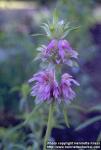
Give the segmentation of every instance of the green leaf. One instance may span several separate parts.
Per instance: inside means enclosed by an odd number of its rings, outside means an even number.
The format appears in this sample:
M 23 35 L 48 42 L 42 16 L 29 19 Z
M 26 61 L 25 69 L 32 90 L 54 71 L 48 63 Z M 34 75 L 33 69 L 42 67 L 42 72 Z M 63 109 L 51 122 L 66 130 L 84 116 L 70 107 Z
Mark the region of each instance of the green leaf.
M 60 129 L 64 129 L 64 126 L 59 124 L 55 125 L 54 126 L 54 127 Z
M 7 129 L 3 127 L 0 127 L 0 138 L 3 138 L 5 136 L 5 132 L 7 132 Z
M 80 26 L 76 27 L 69 28 L 68 26 L 67 31 L 65 31 L 62 37 L 63 38 L 67 37 L 68 34 L 72 31 L 76 30 L 80 28 Z
M 10 138 L 8 137 L 12 135 L 10 134 L 12 134 L 26 125 L 35 114 L 36 116 L 36 113 L 35 113 L 37 110 L 42 104 L 38 105 L 36 105 L 36 107 L 32 110 L 31 114 L 30 112 L 29 114 L 25 120 L 25 121 L 20 124 L 16 126 L 11 129 L 8 130 L 5 135 L 5 138 Z
M 53 25 L 56 25 L 57 24 L 59 16 L 58 18 L 58 11 L 55 9 L 53 13 Z
M 69 29 L 69 31 L 73 31 L 79 29 L 81 27 L 79 26 L 75 27 L 73 27 Z
M 64 119 L 66 124 L 69 129 L 70 127 L 67 114 L 65 107 L 63 109 Z
M 101 105 L 97 105 L 93 107 L 89 110 L 88 111 L 88 112 L 99 111 L 101 112 Z
M 32 34 L 32 36 L 47 36 L 44 34 Z
M 28 84 L 26 83 L 24 83 L 21 88 L 21 90 L 22 96 L 26 98 L 28 95 L 30 91 L 30 88 Z
M 70 23 L 69 21 L 66 25 L 65 23 L 64 30 L 68 30 L 66 29 L 70 28 Z
M 43 104 L 39 104 L 41 105 L 36 105 L 34 109 L 31 111 L 33 112 L 31 112 L 27 115 L 25 116 L 26 120 L 25 118 L 25 124 L 29 122 L 31 119 L 32 121 L 32 117 L 34 122 L 34 117 L 35 119 L 34 115 L 35 116 L 38 114 L 36 113 L 37 109 Z
M 10 129 L 7 131 L 6 132 L 4 139 L 9 138 L 11 135 L 12 134 L 15 132 L 17 131 L 15 130 L 21 129 L 25 124 L 25 122 L 24 122 L 20 124 L 15 127 L 14 127 L 11 129 Z
M 66 31 L 65 32 L 61 38 L 63 38 L 67 37 L 68 33 L 69 35 L 70 30 L 70 29 Z
M 11 87 L 10 93 L 17 92 L 15 91 L 20 91 L 20 86 L 16 86 L 12 88 Z
M 81 107 L 82 106 L 72 104 L 70 105 L 68 105 L 68 109 L 72 108 L 85 113 L 88 111 L 86 109 Z
M 75 130 L 76 131 L 78 131 L 92 124 L 97 121 L 101 120 L 101 116 L 99 116 L 89 119 L 85 122 L 79 125 Z
M 42 23 L 44 27 L 45 26 L 49 31 L 49 25 L 46 23 Z
M 47 36 L 50 37 L 51 37 L 51 34 L 50 29 L 45 26 L 41 26 L 41 28 L 43 28 L 46 33 Z
M 13 148 L 18 148 L 20 150 L 25 150 L 25 147 L 22 145 L 18 144 L 14 144 L 10 147 Z

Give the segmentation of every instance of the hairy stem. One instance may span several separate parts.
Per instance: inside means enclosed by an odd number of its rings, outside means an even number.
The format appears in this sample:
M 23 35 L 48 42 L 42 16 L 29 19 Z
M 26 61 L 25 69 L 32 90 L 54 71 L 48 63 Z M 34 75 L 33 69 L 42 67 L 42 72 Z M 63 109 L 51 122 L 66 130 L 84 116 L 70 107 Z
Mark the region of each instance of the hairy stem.
M 47 128 L 45 137 L 44 142 L 44 146 L 43 150 L 46 150 L 46 147 L 48 139 L 50 135 L 52 126 L 52 122 L 50 121 L 52 121 L 53 111 L 53 103 L 50 104 L 50 105 L 48 119 Z

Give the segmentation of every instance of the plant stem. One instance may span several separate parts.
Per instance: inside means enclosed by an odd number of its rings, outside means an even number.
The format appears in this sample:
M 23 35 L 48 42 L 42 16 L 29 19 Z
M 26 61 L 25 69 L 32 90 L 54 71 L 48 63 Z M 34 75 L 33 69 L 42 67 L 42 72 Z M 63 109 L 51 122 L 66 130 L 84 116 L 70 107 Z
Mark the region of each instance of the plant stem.
M 48 119 L 47 128 L 44 141 L 44 146 L 43 150 L 46 150 L 46 147 L 48 139 L 50 135 L 52 126 L 52 122 L 50 121 L 52 121 L 53 111 L 53 103 L 50 104 L 50 105 Z
M 70 128 L 69 121 L 67 114 L 66 108 L 64 107 L 63 109 L 64 119 L 67 127 Z

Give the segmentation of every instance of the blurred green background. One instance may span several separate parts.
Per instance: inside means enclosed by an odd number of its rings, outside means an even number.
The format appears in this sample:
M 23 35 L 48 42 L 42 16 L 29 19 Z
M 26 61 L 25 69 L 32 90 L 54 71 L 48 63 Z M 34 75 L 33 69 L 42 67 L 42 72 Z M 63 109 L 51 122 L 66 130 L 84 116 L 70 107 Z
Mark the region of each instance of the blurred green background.
M 44 32 L 42 30 L 40 27 L 44 21 L 51 18 L 54 10 L 56 8 L 58 12 L 59 18 L 71 22 L 72 25 L 81 27 L 78 30 L 71 32 L 67 38 L 75 49 L 78 51 L 79 55 L 79 67 L 75 67 L 70 71 L 80 83 L 80 88 L 76 89 L 77 93 L 77 97 L 73 104 L 82 107 L 87 110 L 96 105 L 101 105 L 101 4 L 100 0 L 56 0 L 58 1 L 50 0 L 37 0 L 29 1 L 25 1 L 0 1 L 0 150 L 6 149 L 8 150 L 33 149 L 39 150 L 42 143 L 38 141 L 42 138 L 42 131 L 47 121 L 47 115 L 48 109 L 44 106 L 36 113 L 36 117 L 32 117 L 31 123 L 27 124 L 27 126 L 22 130 L 15 131 L 11 136 L 6 137 L 5 132 L 10 130 L 17 125 L 21 123 L 27 118 L 28 114 L 32 110 L 34 106 L 34 102 L 33 98 L 29 94 L 30 89 L 27 83 L 29 78 L 39 69 L 39 62 L 34 62 L 33 60 L 37 54 L 36 48 L 41 44 L 47 43 L 47 39 L 40 37 L 35 37 L 31 35 Z M 75 127 L 87 117 L 86 115 L 73 109 L 74 110 L 69 110 L 69 114 L 71 125 Z M 62 116 L 56 115 L 57 120 L 63 120 Z M 64 73 L 69 69 L 64 65 Z M 42 123 L 40 126 L 39 122 L 40 118 L 41 118 Z M 33 122 L 33 118 L 36 118 L 34 125 Z M 34 139 L 34 143 L 32 148 L 33 139 Z M 57 111 L 59 115 L 60 112 Z M 31 130 L 33 130 L 33 135 Z M 44 117 L 42 118 L 42 114 Z M 15 148 L 13 147 L 15 144 Z

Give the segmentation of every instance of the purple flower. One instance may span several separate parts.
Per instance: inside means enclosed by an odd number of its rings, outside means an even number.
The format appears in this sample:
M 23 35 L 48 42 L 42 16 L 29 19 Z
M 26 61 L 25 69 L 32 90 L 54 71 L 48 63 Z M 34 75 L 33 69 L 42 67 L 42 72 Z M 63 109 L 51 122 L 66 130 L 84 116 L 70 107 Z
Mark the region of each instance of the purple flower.
M 48 45 L 46 49 L 46 52 L 51 53 L 57 49 L 57 41 L 58 40 L 55 39 L 51 40 L 51 41 Z
M 77 59 L 78 55 L 78 53 L 72 49 L 68 41 L 66 40 L 59 40 L 59 41 L 55 39 L 54 39 L 52 40 L 51 40 L 49 44 L 47 45 L 49 46 L 45 46 L 41 48 L 41 53 L 40 57 L 41 56 L 40 58 L 44 61 L 48 60 L 49 61 L 54 62 L 52 63 L 58 64 L 62 63 L 70 65 L 68 64 L 70 64 L 69 62 L 71 61 L 68 61 L 72 59 L 71 58 Z
M 76 95 L 74 91 L 73 91 L 71 87 L 73 83 L 74 84 L 78 86 L 79 86 L 79 83 L 72 78 L 72 76 L 67 73 L 66 73 L 62 75 L 60 88 L 61 92 L 61 96 L 62 98 L 65 102 L 69 102 L 70 100 L 74 100 L 73 99 Z
M 70 58 L 77 58 L 78 57 L 78 53 L 72 49 L 72 48 L 67 40 L 59 40 L 58 44 L 59 54 L 59 55 L 64 63 L 65 59 Z
M 69 101 L 74 99 L 73 98 L 76 96 L 74 91 L 73 91 L 71 87 L 73 83 L 74 84 L 78 86 L 79 86 L 79 83 L 72 78 L 72 76 L 67 73 L 63 74 L 61 78 L 61 82 L 59 86 L 55 78 L 55 73 L 51 70 L 45 70 L 47 71 L 42 71 L 38 73 L 37 73 L 34 75 L 33 76 L 29 81 L 30 82 L 35 82 L 33 86 L 32 85 L 31 95 L 36 97 L 36 103 L 38 103 L 46 101 L 51 102 L 52 100 L 56 100 L 59 104 L 63 99 L 63 101 L 67 102 L 71 102 Z
M 54 99 L 58 99 L 59 95 L 59 91 L 58 84 L 56 81 L 54 72 L 51 70 L 50 71 L 48 70 L 44 71 L 40 71 L 42 72 L 37 73 L 34 75 L 33 76 L 29 81 L 30 82 L 35 82 L 34 86 L 32 86 L 32 88 L 31 95 L 36 97 L 36 103 L 42 102 L 45 101 L 50 101 Z

